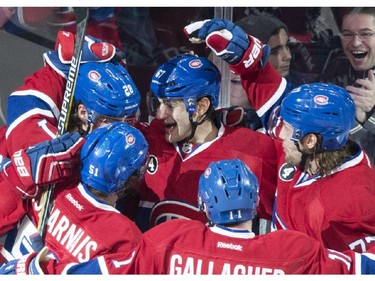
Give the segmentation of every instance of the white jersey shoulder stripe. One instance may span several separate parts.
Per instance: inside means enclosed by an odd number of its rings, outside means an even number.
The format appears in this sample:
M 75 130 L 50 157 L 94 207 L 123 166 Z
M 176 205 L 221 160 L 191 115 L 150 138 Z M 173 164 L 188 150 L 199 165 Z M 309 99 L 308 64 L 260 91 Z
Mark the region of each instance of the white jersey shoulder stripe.
M 251 239 L 255 238 L 255 233 L 247 231 L 232 231 L 229 229 L 222 228 L 220 227 L 214 226 L 209 228 L 212 232 L 225 236 L 234 238 Z
M 16 127 L 23 121 L 34 115 L 42 115 L 50 118 L 54 118 L 53 114 L 48 110 L 34 109 L 25 113 L 18 117 L 15 121 L 10 124 L 8 124 L 8 127 L 6 131 L 6 139 L 7 139 L 9 135 L 15 127 Z
M 261 118 L 276 102 L 276 101 L 280 99 L 286 88 L 287 84 L 287 82 L 285 78 L 282 78 L 281 82 L 278 88 L 275 92 L 273 96 L 258 110 L 257 111 L 258 116 Z

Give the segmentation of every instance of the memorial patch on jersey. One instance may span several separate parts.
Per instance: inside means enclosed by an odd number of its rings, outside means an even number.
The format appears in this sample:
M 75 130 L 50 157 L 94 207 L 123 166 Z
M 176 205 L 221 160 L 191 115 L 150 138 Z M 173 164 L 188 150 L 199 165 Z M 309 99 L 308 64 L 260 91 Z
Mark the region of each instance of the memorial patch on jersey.
M 153 155 L 150 155 L 148 160 L 147 169 L 148 173 L 151 174 L 155 174 L 158 168 L 158 162 L 157 158 Z
M 206 224 L 207 220 L 204 214 L 200 212 L 199 208 L 192 205 L 188 203 L 182 201 L 172 200 L 168 200 L 163 200 L 155 204 L 151 211 L 150 220 L 150 227 L 155 226 L 163 222 L 174 219 L 178 219 L 198 220 Z
M 279 178 L 284 181 L 290 181 L 292 180 L 294 175 L 296 171 L 297 170 L 295 166 L 287 163 L 285 163 L 280 167 L 279 172 Z

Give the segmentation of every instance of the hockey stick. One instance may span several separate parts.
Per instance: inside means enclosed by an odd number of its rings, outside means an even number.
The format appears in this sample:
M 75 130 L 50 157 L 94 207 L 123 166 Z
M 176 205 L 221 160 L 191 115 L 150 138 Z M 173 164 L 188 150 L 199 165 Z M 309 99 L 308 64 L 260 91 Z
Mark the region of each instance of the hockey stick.
M 88 18 L 88 7 L 75 7 L 74 9 L 76 17 L 76 39 L 72 58 L 67 79 L 62 106 L 58 122 L 58 131 L 57 136 L 60 136 L 66 132 L 67 132 L 69 117 L 73 102 L 75 86 L 78 75 L 82 52 L 82 46 L 83 46 Z M 51 199 L 53 194 L 54 185 L 49 185 L 43 193 L 41 200 L 42 203 L 41 218 L 39 219 L 38 230 L 42 240 L 44 242 L 48 220 L 52 205 Z

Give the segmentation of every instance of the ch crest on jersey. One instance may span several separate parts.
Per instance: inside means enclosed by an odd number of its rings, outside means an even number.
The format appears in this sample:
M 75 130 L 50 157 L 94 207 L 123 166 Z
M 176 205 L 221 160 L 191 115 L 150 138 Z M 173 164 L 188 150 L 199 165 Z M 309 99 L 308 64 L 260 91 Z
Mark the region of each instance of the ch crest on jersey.
M 151 174 L 155 174 L 158 168 L 158 162 L 157 158 L 153 155 L 150 155 L 148 160 L 147 169 L 148 173 Z
M 198 220 L 203 223 L 207 222 L 205 215 L 202 213 L 198 207 L 182 201 L 170 199 L 164 199 L 164 200 L 157 202 L 153 207 L 151 211 L 150 218 L 150 226 L 152 227 L 162 223 L 163 222 L 175 219 L 179 219 Z
M 279 178 L 283 181 L 290 181 L 292 180 L 294 175 L 296 171 L 297 170 L 295 166 L 287 163 L 285 163 L 280 167 L 279 172 Z

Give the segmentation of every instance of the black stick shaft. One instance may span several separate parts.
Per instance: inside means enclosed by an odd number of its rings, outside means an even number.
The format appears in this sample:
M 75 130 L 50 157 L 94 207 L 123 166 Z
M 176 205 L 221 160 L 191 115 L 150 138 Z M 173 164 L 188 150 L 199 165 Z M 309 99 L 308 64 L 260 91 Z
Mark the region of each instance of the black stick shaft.
M 66 132 L 67 132 L 69 118 L 74 98 L 74 92 L 80 64 L 82 52 L 82 48 L 84 40 L 88 18 L 88 7 L 78 7 L 74 9 L 76 16 L 76 38 L 73 56 L 70 67 L 65 90 L 63 102 L 58 122 L 58 136 L 60 136 Z M 45 238 L 49 215 L 52 208 L 52 198 L 54 187 L 54 185 L 49 185 L 45 190 L 42 196 L 43 207 L 41 211 L 42 213 L 39 223 L 38 227 L 39 233 L 43 242 Z

